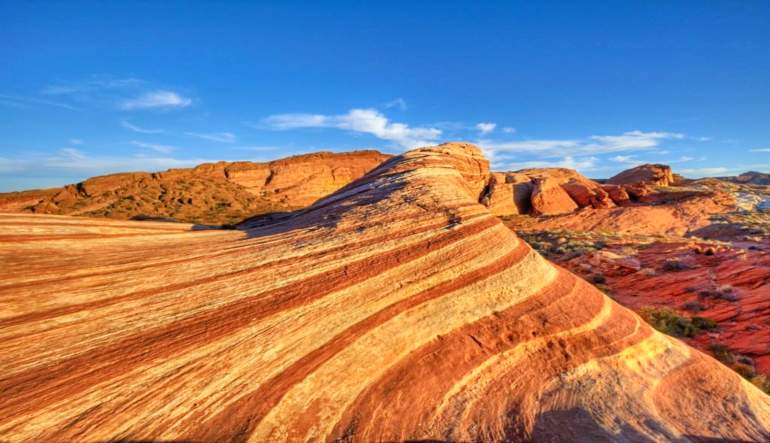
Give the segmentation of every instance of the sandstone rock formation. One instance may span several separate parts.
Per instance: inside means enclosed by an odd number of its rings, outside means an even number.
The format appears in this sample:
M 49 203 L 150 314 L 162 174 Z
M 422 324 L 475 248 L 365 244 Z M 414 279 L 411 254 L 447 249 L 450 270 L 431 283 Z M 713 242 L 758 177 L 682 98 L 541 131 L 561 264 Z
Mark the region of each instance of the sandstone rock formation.
M 291 210 L 307 206 L 316 200 L 331 193 L 363 175 L 389 157 L 376 151 L 356 151 L 348 153 L 316 153 L 296 156 L 267 163 L 242 162 L 203 164 L 194 168 L 176 169 L 155 173 L 123 173 L 91 178 L 79 183 L 61 188 L 0 194 L 0 211 L 72 215 L 101 216 L 118 219 L 145 218 L 170 218 L 189 222 L 218 224 L 236 222 L 255 214 Z
M 583 207 L 602 208 L 610 208 L 616 205 L 611 196 L 599 183 L 590 180 L 573 170 L 564 168 L 535 168 L 505 173 L 494 173 L 491 179 L 482 203 L 488 206 L 493 213 L 501 216 L 517 214 L 554 215 L 569 213 Z
M 620 185 L 643 184 L 658 186 L 669 186 L 675 184 L 675 180 L 670 166 L 661 164 L 645 164 L 621 172 L 607 180 L 607 183 Z
M 649 328 L 640 318 L 572 274 L 545 261 L 478 202 L 491 177 L 479 149 L 464 143 L 414 150 L 386 162 L 362 178 L 282 222 L 245 231 L 189 230 L 190 226 L 33 215 L 0 215 L 0 254 L 4 275 L 0 292 L 0 441 L 130 440 L 251 441 L 522 441 L 678 440 L 721 439 L 764 441 L 770 438 L 770 398 L 713 359 Z

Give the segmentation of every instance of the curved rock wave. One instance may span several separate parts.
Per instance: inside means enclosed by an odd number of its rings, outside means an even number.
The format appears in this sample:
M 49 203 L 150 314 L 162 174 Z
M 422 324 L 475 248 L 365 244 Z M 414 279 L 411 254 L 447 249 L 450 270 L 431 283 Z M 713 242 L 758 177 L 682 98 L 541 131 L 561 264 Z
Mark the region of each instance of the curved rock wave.
M 716 361 L 648 327 L 638 317 L 574 275 L 544 260 L 477 202 L 491 178 L 487 161 L 475 146 L 456 143 L 411 151 L 389 160 L 364 177 L 288 219 L 271 225 L 236 231 L 197 230 L 191 225 L 110 221 L 56 216 L 0 215 L 0 254 L 3 276 L 0 293 L 0 441 L 177 440 L 206 441 L 501 441 L 539 440 L 554 441 L 726 439 L 756 441 L 770 437 L 770 398 Z

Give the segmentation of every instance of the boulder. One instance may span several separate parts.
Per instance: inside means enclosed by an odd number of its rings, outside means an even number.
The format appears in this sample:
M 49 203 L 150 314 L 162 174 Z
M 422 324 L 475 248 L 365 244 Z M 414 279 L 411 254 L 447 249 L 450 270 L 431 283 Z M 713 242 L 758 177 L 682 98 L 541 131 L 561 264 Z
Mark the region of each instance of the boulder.
M 628 193 L 624 187 L 618 185 L 604 184 L 602 188 L 608 195 L 611 200 L 618 206 L 622 206 L 626 205 L 630 203 L 630 197 Z
M 675 184 L 675 179 L 670 166 L 661 164 L 645 164 L 624 171 L 607 180 L 607 184 L 629 185 L 640 184 L 644 184 L 656 186 L 669 186 Z
M 531 198 L 532 212 L 535 215 L 552 215 L 568 213 L 575 211 L 579 207 L 566 191 L 560 185 L 557 180 L 549 178 L 540 178 L 535 180 L 534 187 Z
M 602 189 L 600 185 L 592 183 L 588 183 L 576 180 L 572 180 L 561 185 L 562 187 L 577 204 L 581 207 L 586 207 L 590 206 L 594 208 L 610 208 L 615 206 L 608 193 Z

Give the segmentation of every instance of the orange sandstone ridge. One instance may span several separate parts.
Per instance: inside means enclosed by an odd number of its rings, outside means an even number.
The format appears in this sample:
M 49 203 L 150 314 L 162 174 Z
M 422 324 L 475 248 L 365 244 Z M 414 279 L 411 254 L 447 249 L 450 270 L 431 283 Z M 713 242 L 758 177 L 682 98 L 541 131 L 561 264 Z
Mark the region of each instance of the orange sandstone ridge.
M 193 168 L 177 169 L 154 173 L 143 172 L 115 174 L 91 178 L 79 183 L 58 188 L 0 194 L 0 211 L 68 215 L 100 216 L 118 219 L 159 219 L 168 218 L 180 221 L 215 224 L 233 223 L 256 214 L 292 210 L 305 207 L 365 174 L 390 156 L 376 151 L 354 151 L 343 153 L 324 152 L 300 155 L 264 163 L 242 162 L 223 162 L 203 164 Z
M 190 225 L 17 214 L 0 214 L 0 256 L 5 274 L 0 286 L 0 440 L 21 441 L 178 440 L 205 441 L 520 441 L 678 440 L 725 439 L 764 441 L 770 438 L 770 398 L 715 360 L 659 332 L 578 277 L 545 261 L 478 202 L 489 189 L 488 162 L 473 145 L 453 143 L 411 151 L 386 161 L 375 170 L 283 222 L 243 231 L 192 230 Z

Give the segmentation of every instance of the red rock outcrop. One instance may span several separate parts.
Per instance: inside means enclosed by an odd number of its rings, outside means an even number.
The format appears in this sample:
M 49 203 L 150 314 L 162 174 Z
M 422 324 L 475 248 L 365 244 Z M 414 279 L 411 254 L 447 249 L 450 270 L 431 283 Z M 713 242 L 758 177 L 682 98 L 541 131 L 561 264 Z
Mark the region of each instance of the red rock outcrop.
M 561 185 L 551 178 L 537 178 L 535 179 L 531 197 L 532 213 L 535 215 L 550 215 L 570 213 L 576 210 L 579 206 L 570 196 Z
M 620 206 L 624 206 L 630 204 L 630 197 L 627 191 L 624 187 L 618 185 L 604 184 L 601 188 L 607 193 L 610 198 L 616 205 Z
M 514 186 L 508 183 L 505 174 L 496 172 L 491 174 L 487 188 L 480 202 L 489 208 L 490 212 L 495 215 L 508 215 L 521 213 L 515 202 L 515 195 Z M 527 196 L 527 201 L 529 200 L 529 196 Z
M 540 169 L 525 169 L 517 172 L 495 173 L 488 189 L 485 201 L 487 205 L 494 204 L 493 213 L 501 216 L 518 214 L 551 215 L 569 213 L 583 207 L 608 208 L 616 206 L 609 195 L 600 184 L 586 178 L 574 170 L 563 168 L 542 168 Z M 512 198 L 513 205 L 509 204 Z
M 390 156 L 374 151 L 356 151 L 348 153 L 317 153 L 300 155 L 266 163 L 243 162 L 202 164 L 194 168 L 176 169 L 155 173 L 122 173 L 90 178 L 80 183 L 57 189 L 0 194 L 0 211 L 27 212 L 68 215 L 102 216 L 119 219 L 128 219 L 139 217 L 173 218 L 177 220 L 200 223 L 232 223 L 256 214 L 291 210 L 304 207 L 362 176 Z
M 545 261 L 477 201 L 489 177 L 480 150 L 468 145 L 450 144 L 407 152 L 283 222 L 245 231 L 189 230 L 191 226 L 34 215 L 0 215 L 0 257 L 4 272 L 0 296 L 0 441 L 186 440 L 195 441 L 391 441 L 418 440 L 464 441 L 732 440 L 766 441 L 770 436 L 770 398 L 713 359 L 649 328 L 640 318 L 572 274 Z
M 640 184 L 644 184 L 656 186 L 671 186 L 676 182 L 670 166 L 661 164 L 645 164 L 621 172 L 607 180 L 607 184 L 625 185 Z

